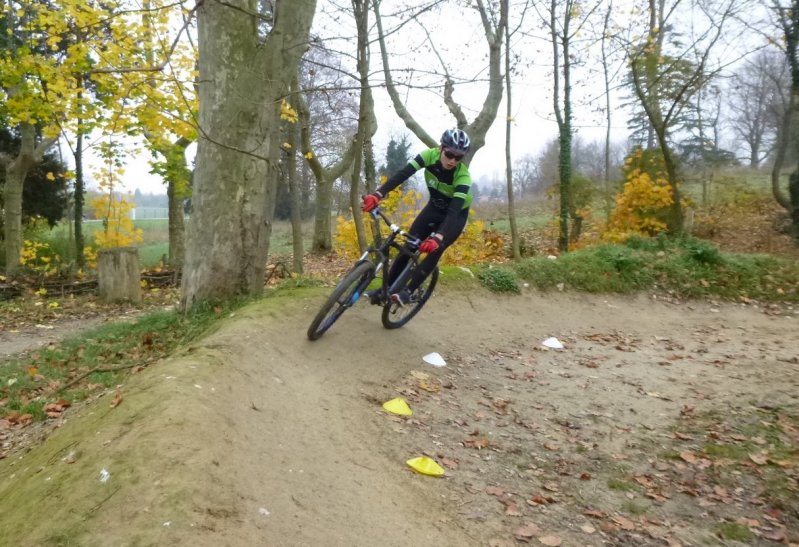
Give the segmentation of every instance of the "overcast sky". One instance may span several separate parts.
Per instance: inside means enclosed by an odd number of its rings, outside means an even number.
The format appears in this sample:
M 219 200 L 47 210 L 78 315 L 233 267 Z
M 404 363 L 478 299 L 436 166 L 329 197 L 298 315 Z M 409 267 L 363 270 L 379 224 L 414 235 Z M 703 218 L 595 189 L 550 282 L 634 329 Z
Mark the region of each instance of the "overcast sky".
M 408 109 L 432 136 L 437 136 L 447 128 L 454 126 L 454 121 L 436 90 L 431 88 L 442 79 L 432 74 L 441 72 L 439 55 L 444 59 L 456 80 L 461 79 L 453 93 L 469 120 L 473 120 L 481 108 L 486 92 L 487 61 L 488 49 L 477 12 L 450 4 L 439 12 L 428 12 L 417 22 L 409 22 L 393 35 L 390 45 L 390 62 L 397 75 L 412 70 L 415 89 L 401 88 Z M 537 155 L 549 141 L 557 137 L 557 126 L 554 121 L 552 95 L 552 47 L 545 32 L 540 27 L 541 15 L 532 10 L 526 14 L 527 27 L 539 29 L 528 35 L 515 34 L 511 39 L 511 48 L 521 55 L 513 85 L 512 159 L 517 160 L 528 154 Z M 575 47 L 578 57 L 573 71 L 574 127 L 577 135 L 588 141 L 604 139 L 606 121 L 604 117 L 604 83 L 597 51 L 592 58 Z M 383 157 L 390 137 L 406 134 L 410 137 L 412 155 L 424 147 L 400 122 L 383 87 L 376 84 L 382 80 L 379 47 L 374 43 L 371 62 L 375 87 L 374 94 L 379 126 L 375 141 L 378 160 Z M 486 146 L 477 153 L 470 166 L 474 179 L 504 179 L 505 118 L 506 106 L 503 98 L 496 119 L 487 137 Z M 315 19 L 313 32 L 323 37 L 329 49 L 351 52 L 354 41 L 346 28 L 347 18 L 342 16 L 334 21 L 336 4 L 350 5 L 342 0 L 319 0 L 319 8 Z M 125 183 L 129 191 L 138 188 L 145 192 L 166 192 L 160 179 L 149 174 L 148 156 L 132 157 L 128 162 Z M 623 143 L 627 136 L 626 122 L 628 115 L 621 107 L 623 91 L 612 98 L 612 140 Z M 386 30 L 398 22 L 389 15 L 408 10 L 423 0 L 382 0 L 381 6 Z M 620 10 L 618 33 L 626 32 L 642 15 Z M 428 47 L 429 39 L 435 43 L 435 51 Z M 616 60 L 616 70 L 620 67 L 621 60 Z

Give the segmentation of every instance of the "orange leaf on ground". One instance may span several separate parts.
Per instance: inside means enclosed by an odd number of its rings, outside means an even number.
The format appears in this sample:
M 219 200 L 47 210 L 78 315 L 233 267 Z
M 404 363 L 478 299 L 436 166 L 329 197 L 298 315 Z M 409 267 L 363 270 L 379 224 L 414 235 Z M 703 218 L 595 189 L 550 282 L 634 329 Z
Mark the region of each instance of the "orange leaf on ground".
M 525 525 L 518 528 L 514 531 L 514 536 L 517 540 L 525 542 L 529 542 L 533 537 L 537 536 L 540 532 L 540 530 L 536 524 L 532 523 L 529 523 Z
M 605 515 L 606 516 L 604 512 L 600 510 L 587 510 L 583 512 L 584 515 L 595 518 L 605 518 Z
M 520 511 L 516 502 L 512 501 L 502 502 L 506 505 L 505 515 L 510 516 L 520 516 L 522 515 Z
M 505 493 L 504 489 L 498 486 L 488 486 L 485 488 L 485 492 L 489 495 L 500 497 L 504 495 Z
M 561 546 L 562 542 L 561 538 L 554 536 L 544 536 L 537 539 L 542 544 L 551 547 L 556 547 Z
M 620 516 L 612 517 L 613 522 L 619 525 L 622 529 L 627 530 L 635 530 L 635 524 L 630 520 L 624 517 Z
M 121 391 L 117 390 L 115 396 L 110 405 L 111 408 L 114 408 L 118 406 L 122 402 L 123 398 Z
M 681 459 L 689 463 L 694 464 L 699 463 L 700 459 L 697 455 L 687 449 L 679 454 Z

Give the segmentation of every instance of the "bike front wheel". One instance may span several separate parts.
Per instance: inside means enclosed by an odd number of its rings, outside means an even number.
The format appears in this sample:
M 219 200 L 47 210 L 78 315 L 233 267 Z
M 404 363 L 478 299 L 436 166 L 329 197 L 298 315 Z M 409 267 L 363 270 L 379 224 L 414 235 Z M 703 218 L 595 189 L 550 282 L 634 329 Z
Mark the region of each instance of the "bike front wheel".
M 327 300 L 322 306 L 309 327 L 307 335 L 310 340 L 318 340 L 346 310 L 356 303 L 375 276 L 375 267 L 373 263 L 367 261 L 356 264 L 337 285 Z
M 410 302 L 404 306 L 400 306 L 392 302 L 387 303 L 383 308 L 382 317 L 382 322 L 385 328 L 390 329 L 395 329 L 403 326 L 415 316 L 421 309 L 430 297 L 436 285 L 439 274 L 439 270 L 436 266 L 420 286 L 411 294 Z

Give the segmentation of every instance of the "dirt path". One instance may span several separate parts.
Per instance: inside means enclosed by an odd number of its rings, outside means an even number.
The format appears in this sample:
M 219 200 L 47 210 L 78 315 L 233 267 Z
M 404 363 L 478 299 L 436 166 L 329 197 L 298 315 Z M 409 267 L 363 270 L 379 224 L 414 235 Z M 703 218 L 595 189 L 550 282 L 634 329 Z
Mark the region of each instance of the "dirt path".
M 114 545 L 420 545 L 512 545 L 522 542 L 549 545 L 720 545 L 719 527 L 728 524 L 751 544 L 797 541 L 796 467 L 785 462 L 796 457 L 799 331 L 793 310 L 774 316 L 752 307 L 703 303 L 674 305 L 647 299 L 556 294 L 516 296 L 439 294 L 412 323 L 394 332 L 380 327 L 379 310 L 365 305 L 349 312 L 319 342 L 307 342 L 304 332 L 323 295 L 268 299 L 233 316 L 216 333 L 123 386 L 124 403 L 113 409 L 103 400 L 73 416 L 44 445 L 13 461 L 0 463 L 0 498 L 16 509 L 0 514 L 0 537 L 21 537 L 33 544 Z M 425 453 L 448 470 L 441 480 L 415 474 L 403 462 Z M 747 457 L 738 465 L 710 457 L 707 440 L 741 447 Z M 411 418 L 391 417 L 379 405 L 402 395 L 415 411 Z M 763 491 L 756 479 L 779 469 L 786 492 Z M 440 352 L 448 366 L 435 369 L 421 360 L 429 352 Z M 774 436 L 744 427 L 752 422 L 777 424 Z M 563 350 L 543 350 L 541 342 L 552 335 L 564 343 Z M 23 520 L 25 514 L 48 514 L 47 523 Z M 102 468 L 111 474 L 106 482 L 99 481 Z M 62 461 L 72 452 L 74 464 Z

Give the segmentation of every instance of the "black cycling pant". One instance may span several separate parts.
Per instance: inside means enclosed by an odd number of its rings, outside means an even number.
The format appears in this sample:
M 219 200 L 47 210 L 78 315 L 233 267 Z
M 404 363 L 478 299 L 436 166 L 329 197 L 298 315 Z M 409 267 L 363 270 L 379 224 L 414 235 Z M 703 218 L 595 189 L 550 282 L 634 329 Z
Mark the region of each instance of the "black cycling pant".
M 433 270 L 439 261 L 445 250 L 455 242 L 461 235 L 468 221 L 469 209 L 463 209 L 456 218 L 455 222 L 450 222 L 445 231 L 439 230 L 447 215 L 448 210 L 438 208 L 429 201 L 416 218 L 409 229 L 409 233 L 415 237 L 424 240 L 435 232 L 439 233 L 443 238 L 440 246 L 435 252 L 427 254 L 407 284 L 407 288 L 412 292 L 416 290 Z M 393 283 L 408 262 L 409 257 L 403 254 L 399 256 L 393 264 L 389 273 L 389 284 Z

